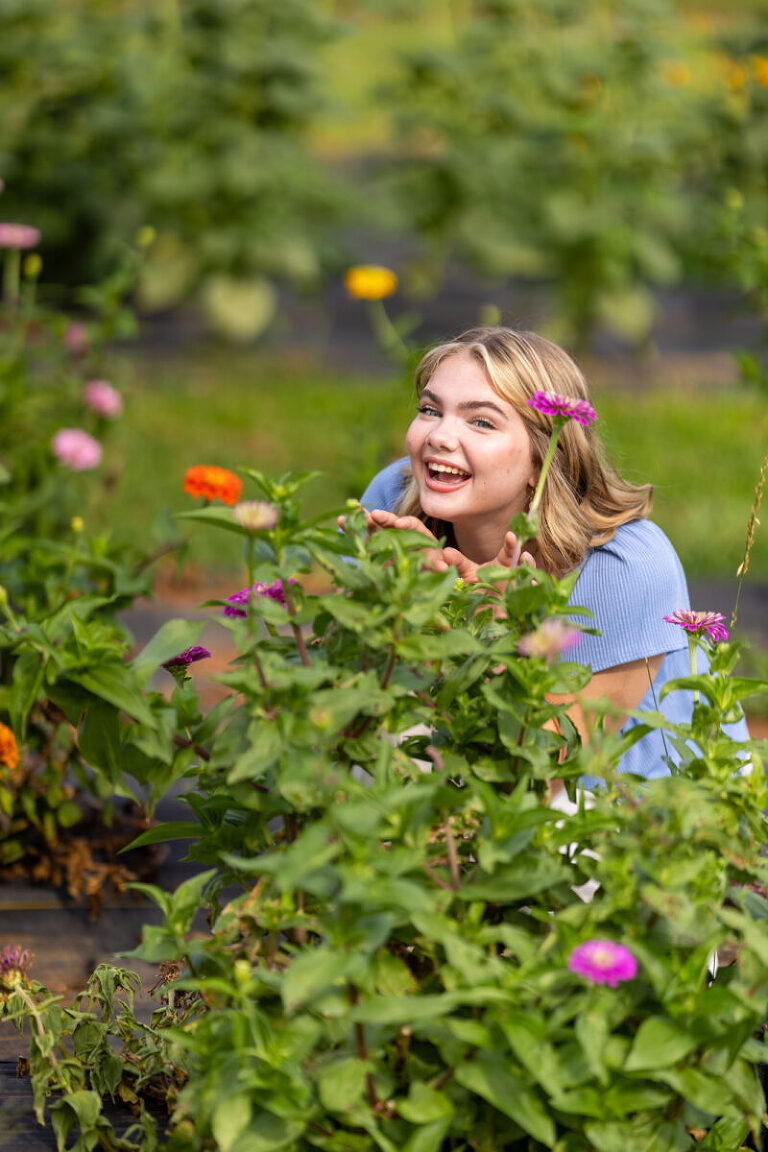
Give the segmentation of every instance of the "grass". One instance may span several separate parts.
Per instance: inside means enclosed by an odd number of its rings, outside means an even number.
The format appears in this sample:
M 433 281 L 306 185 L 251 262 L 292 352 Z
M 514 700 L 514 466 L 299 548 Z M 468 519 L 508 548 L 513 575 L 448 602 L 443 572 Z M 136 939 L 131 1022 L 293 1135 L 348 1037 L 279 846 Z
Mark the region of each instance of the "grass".
M 193 505 L 181 490 L 185 469 L 194 463 L 253 466 L 269 473 L 318 470 L 324 474 L 307 488 L 307 512 L 313 514 L 340 507 L 348 497 L 358 497 L 375 471 L 399 454 L 413 405 L 411 386 L 395 377 L 372 380 L 257 352 L 211 349 L 156 359 L 138 355 L 124 359 L 115 371 L 125 382 L 126 412 L 112 440 L 111 459 L 116 478 L 109 521 L 121 536 L 145 540 L 155 522 Z M 616 383 L 616 369 L 591 372 L 602 431 L 611 456 L 629 480 L 655 483 L 654 517 L 676 546 L 690 579 L 733 578 L 743 556 L 747 521 L 768 439 L 768 420 L 763 399 L 734 386 L 680 380 L 661 364 L 653 384 L 633 389 Z M 240 544 L 199 527 L 193 529 L 191 564 L 216 577 L 240 572 Z M 768 581 L 768 533 L 758 528 L 748 578 L 752 582 Z

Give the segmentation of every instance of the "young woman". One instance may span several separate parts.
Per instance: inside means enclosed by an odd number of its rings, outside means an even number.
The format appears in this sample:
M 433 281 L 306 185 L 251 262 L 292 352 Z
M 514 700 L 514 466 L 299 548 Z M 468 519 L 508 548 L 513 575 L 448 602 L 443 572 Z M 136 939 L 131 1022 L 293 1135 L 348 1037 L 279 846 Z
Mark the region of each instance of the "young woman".
M 588 389 L 579 368 L 562 349 L 538 335 L 500 327 L 475 328 L 427 353 L 416 372 L 419 409 L 405 436 L 408 455 L 378 473 L 362 497 L 371 528 L 419 529 L 436 541 L 429 560 L 437 569 L 453 565 L 466 580 L 476 579 L 478 567 L 491 562 L 515 567 L 520 557 L 518 542 L 508 528 L 511 516 L 528 509 L 550 440 L 553 418 L 527 403 L 538 390 L 589 403 Z M 691 673 L 686 631 L 664 618 L 690 606 L 685 575 L 673 547 L 662 531 L 648 519 L 652 497 L 651 486 L 636 487 L 623 480 L 606 460 L 592 423 L 569 420 L 562 429 L 538 510 L 540 535 L 521 559 L 557 576 L 579 569 L 570 603 L 591 610 L 592 618 L 574 617 L 599 629 L 599 635 L 582 635 L 568 657 L 591 666 L 593 678 L 581 698 L 607 698 L 623 714 L 631 710 L 657 710 L 660 690 L 665 681 Z M 669 774 L 664 738 L 658 729 L 641 738 L 623 757 L 619 768 L 649 778 Z M 692 714 L 692 693 L 681 690 L 670 693 L 660 706 L 671 722 L 686 722 Z M 571 713 L 583 736 L 589 726 L 577 703 Z M 727 729 L 737 740 L 749 737 L 743 721 Z M 630 717 L 625 728 L 639 723 Z

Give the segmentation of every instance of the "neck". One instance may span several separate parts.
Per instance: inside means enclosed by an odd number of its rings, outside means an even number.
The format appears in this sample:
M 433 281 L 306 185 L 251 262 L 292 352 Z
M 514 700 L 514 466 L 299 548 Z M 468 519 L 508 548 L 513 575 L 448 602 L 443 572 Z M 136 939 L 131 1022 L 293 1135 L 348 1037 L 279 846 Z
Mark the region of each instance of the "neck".
M 476 524 L 469 526 L 453 524 L 457 549 L 476 564 L 492 563 L 498 555 L 504 540 L 505 531 L 499 531 L 497 526 L 480 526 Z

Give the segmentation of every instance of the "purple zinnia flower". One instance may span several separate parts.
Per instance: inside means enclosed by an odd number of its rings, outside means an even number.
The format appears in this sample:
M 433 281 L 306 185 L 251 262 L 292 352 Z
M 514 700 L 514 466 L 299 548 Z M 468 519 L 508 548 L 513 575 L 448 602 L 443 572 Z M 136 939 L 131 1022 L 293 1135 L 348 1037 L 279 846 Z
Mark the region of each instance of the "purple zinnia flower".
M 81 429 L 63 428 L 56 432 L 52 441 L 52 451 L 61 464 L 75 471 L 81 471 L 93 469 L 101 462 L 102 454 L 102 445 L 88 433 Z
M 41 237 L 40 231 L 35 227 L 23 224 L 7 222 L 0 224 L 0 248 L 23 250 L 33 248 L 39 244 Z
M 26 971 L 33 958 L 33 953 L 27 949 L 23 949 L 17 945 L 12 946 L 8 945 L 0 949 L 0 988 L 10 991 L 26 981 Z
M 193 646 L 164 662 L 162 666 L 170 671 L 177 669 L 185 668 L 190 664 L 210 657 L 212 653 L 202 646 Z
M 86 406 L 98 415 L 108 419 L 113 419 L 121 415 L 123 408 L 123 400 L 119 392 L 106 381 L 102 380 L 91 380 L 84 386 L 84 398 Z
M 575 948 L 569 957 L 568 966 L 571 971 L 594 984 L 605 984 L 613 988 L 620 982 L 634 979 L 637 973 L 637 962 L 633 954 L 626 946 L 605 939 L 594 939 L 585 942 Z
M 675 610 L 671 616 L 664 616 L 664 620 L 672 624 L 678 625 L 697 638 L 702 638 L 705 634 L 714 642 L 724 641 L 728 639 L 728 632 L 724 625 L 725 617 L 721 614 L 713 612 L 702 612 L 688 609 Z
M 250 601 L 251 590 L 247 587 L 227 598 L 227 602 L 223 610 L 224 615 L 230 617 L 247 617 L 246 607 Z M 255 583 L 252 588 L 253 596 L 265 596 L 284 606 L 287 606 L 283 581 L 279 578 L 269 585 L 259 582 Z M 292 586 L 295 582 L 292 577 L 287 582 L 288 586 Z
M 518 651 L 525 656 L 545 658 L 550 663 L 577 643 L 580 635 L 580 631 L 559 618 L 549 618 L 544 620 L 534 632 L 524 635 L 519 642 Z
M 588 402 L 584 400 L 573 399 L 554 393 L 537 390 L 533 396 L 526 403 L 554 419 L 566 420 L 571 419 L 585 426 L 596 419 L 596 412 Z

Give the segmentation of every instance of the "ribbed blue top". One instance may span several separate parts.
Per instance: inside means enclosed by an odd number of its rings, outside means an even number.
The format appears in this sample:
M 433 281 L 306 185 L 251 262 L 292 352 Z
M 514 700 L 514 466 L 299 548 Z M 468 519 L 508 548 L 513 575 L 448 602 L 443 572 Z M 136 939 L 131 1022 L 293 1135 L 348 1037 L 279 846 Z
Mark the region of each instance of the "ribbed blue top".
M 665 654 L 655 680 L 638 707 L 638 711 L 661 711 L 672 723 L 687 723 L 691 718 L 694 696 L 687 690 L 674 690 L 659 704 L 660 689 L 669 680 L 690 674 L 687 633 L 681 628 L 662 619 L 676 610 L 690 607 L 685 573 L 671 542 L 657 525 L 645 519 L 620 526 L 611 542 L 589 550 L 570 598 L 574 622 L 599 629 L 599 635 L 583 634 L 567 658 L 588 665 L 596 672 L 633 661 Z M 641 738 L 622 758 L 618 768 L 649 779 L 670 774 L 665 755 L 680 759 L 658 729 Z M 371 482 L 360 500 L 365 507 L 393 510 L 404 487 L 404 469 L 409 459 L 399 459 L 379 473 Z M 723 729 L 737 741 L 749 738 L 744 720 Z M 699 650 L 698 665 L 703 672 L 707 666 L 705 654 Z M 622 731 L 626 731 L 641 721 L 630 717 Z M 593 786 L 599 781 L 585 777 L 584 786 Z M 577 613 L 579 607 L 590 610 L 592 617 Z

